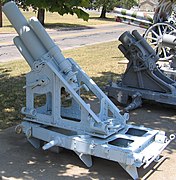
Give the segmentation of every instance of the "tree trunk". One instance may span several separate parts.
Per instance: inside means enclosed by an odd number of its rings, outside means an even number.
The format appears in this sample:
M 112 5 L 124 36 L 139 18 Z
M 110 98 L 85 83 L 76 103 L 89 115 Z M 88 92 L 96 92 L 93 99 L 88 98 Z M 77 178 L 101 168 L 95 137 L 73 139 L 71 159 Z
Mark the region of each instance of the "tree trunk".
M 106 18 L 106 7 L 107 6 L 103 5 L 101 13 L 100 18 Z
M 44 25 L 45 15 L 45 9 L 38 9 L 37 17 L 41 24 Z
M 0 27 L 2 27 L 2 4 L 1 0 L 0 1 Z

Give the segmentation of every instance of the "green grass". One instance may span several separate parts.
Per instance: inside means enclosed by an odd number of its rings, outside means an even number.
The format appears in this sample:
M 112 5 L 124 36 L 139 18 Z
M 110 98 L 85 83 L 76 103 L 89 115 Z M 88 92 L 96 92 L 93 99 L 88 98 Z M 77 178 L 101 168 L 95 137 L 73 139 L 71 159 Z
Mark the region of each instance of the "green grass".
M 22 118 L 20 111 L 23 106 L 25 106 L 25 89 L 22 88 L 25 84 L 25 74 L 31 70 L 25 60 L 19 60 L 17 61 L 13 61 L 5 63 L 0 63 L 0 122 L 0 130 L 18 124 Z M 122 60 L 123 56 L 117 47 L 119 42 L 110 42 L 88 46 L 83 47 L 71 50 L 63 51 L 65 57 L 70 57 L 74 59 L 90 77 L 92 77 L 95 82 L 102 88 L 107 84 L 109 80 L 118 78 L 119 76 L 125 69 L 124 65 L 118 65 L 118 61 Z
M 103 24 L 116 23 L 113 16 L 108 15 L 107 18 L 108 19 L 100 19 L 98 14 L 92 13 L 90 13 L 90 18 L 88 22 L 81 19 L 78 19 L 76 15 L 67 15 L 67 14 L 62 16 L 57 13 L 52 13 L 48 12 L 46 13 L 45 24 L 46 28 L 51 28 L 60 29 L 64 28 L 87 27 L 94 25 L 99 25 Z M 4 27 L 0 28 L 0 33 L 14 33 L 15 31 L 11 24 L 8 20 L 4 14 L 3 15 L 3 26 Z M 30 11 L 22 11 L 23 15 L 28 19 L 33 16 L 37 16 L 36 15 L 34 12 Z

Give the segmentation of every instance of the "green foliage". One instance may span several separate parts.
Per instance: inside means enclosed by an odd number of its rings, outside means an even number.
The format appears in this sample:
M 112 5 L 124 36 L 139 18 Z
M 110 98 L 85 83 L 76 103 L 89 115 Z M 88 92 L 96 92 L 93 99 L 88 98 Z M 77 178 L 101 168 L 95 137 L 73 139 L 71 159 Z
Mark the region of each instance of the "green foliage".
M 48 11 L 53 12 L 57 12 L 61 15 L 67 14 L 71 14 L 71 15 L 75 14 L 79 17 L 77 18 L 82 18 L 82 19 L 87 21 L 89 18 L 89 14 L 82 10 L 83 7 L 88 7 L 89 3 L 89 0 L 48 0 L 42 0 L 38 1 L 34 0 L 16 0 L 16 3 L 21 6 L 24 10 L 28 10 L 28 7 L 31 6 L 32 6 L 35 11 L 39 9 L 37 8 L 45 9 Z
M 136 0 L 121 0 L 120 4 L 122 8 L 129 9 L 134 6 L 137 6 L 138 5 L 138 1 Z
M 114 7 L 118 6 L 120 1 L 118 0 L 95 0 L 97 1 L 93 1 L 93 7 L 95 8 L 99 8 L 105 6 L 107 11 L 109 11 L 113 10 Z
M 132 7 L 137 5 L 138 4 L 138 0 L 96 0 L 94 1 L 92 0 L 92 7 L 97 8 L 99 8 L 105 6 L 107 11 L 110 11 L 114 9 L 114 7 L 120 7 L 124 8 L 129 9 Z
M 2 5 L 7 2 L 9 1 L 5 0 L 0 0 L 0 2 Z

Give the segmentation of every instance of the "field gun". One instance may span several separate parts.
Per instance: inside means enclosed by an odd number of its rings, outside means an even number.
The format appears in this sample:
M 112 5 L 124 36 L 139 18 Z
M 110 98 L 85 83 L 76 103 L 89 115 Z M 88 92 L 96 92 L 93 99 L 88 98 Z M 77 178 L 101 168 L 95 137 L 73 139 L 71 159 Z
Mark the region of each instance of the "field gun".
M 14 2 L 8 2 L 3 7 L 3 11 L 19 35 L 13 39 L 15 44 L 31 68 L 31 70 L 26 76 L 26 107 L 23 107 L 21 111 L 25 116 L 22 123 L 15 128 L 18 133 L 23 132 L 31 144 L 36 148 L 42 147 L 44 151 L 55 146 L 73 150 L 88 168 L 92 166 L 92 160 L 91 156 L 95 156 L 114 161 L 119 163 L 128 173 L 133 179 L 137 179 L 138 175 L 137 168 L 142 166 L 146 168 L 155 160 L 170 142 L 174 139 L 174 134 L 168 138 L 163 131 L 155 130 L 141 126 L 127 125 L 128 113 L 121 114 L 120 110 L 116 107 L 91 78 L 86 75 L 86 74 L 73 59 L 64 57 L 59 48 L 51 39 L 43 27 L 35 17 L 31 18 L 28 22 L 24 17 Z M 90 101 L 85 100 L 83 94 L 88 91 L 92 92 L 98 101 L 97 104 L 90 104 Z M 37 104 L 36 99 L 41 96 L 44 96 L 42 104 Z M 93 108 L 98 107 L 98 111 Z

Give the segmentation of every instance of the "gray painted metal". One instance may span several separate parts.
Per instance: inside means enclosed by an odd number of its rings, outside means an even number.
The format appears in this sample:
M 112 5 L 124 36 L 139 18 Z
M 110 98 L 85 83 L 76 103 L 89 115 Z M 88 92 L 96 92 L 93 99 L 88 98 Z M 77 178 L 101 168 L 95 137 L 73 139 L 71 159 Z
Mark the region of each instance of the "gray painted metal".
M 124 104 L 127 104 L 128 99 L 130 96 L 135 98 L 132 103 L 134 107 L 129 106 L 126 108 L 128 111 L 136 108 L 141 105 L 141 99 L 148 99 L 167 104 L 176 105 L 176 85 L 175 81 L 166 76 L 158 67 L 156 63 L 159 57 L 157 56 L 155 52 L 149 45 L 146 41 L 137 31 L 133 31 L 132 34 L 128 32 L 123 33 L 119 39 L 123 43 L 118 47 L 129 61 L 127 65 L 127 69 L 123 75 L 121 82 L 116 83 L 112 82 L 107 88 L 108 96 L 113 97 L 120 102 Z M 174 40 L 171 35 L 164 35 L 163 44 L 168 45 L 171 40 Z M 175 46 L 173 42 L 171 46 Z M 171 36 L 170 41 L 168 40 Z M 135 100 L 135 105 L 134 103 Z
M 134 179 L 138 178 L 137 168 L 142 166 L 147 167 L 155 159 L 159 156 L 161 152 L 175 137 L 174 134 L 168 139 L 163 131 L 149 129 L 141 126 L 139 127 L 127 124 L 128 114 L 122 115 L 119 110 L 93 81 L 86 74 L 79 66 L 76 62 L 63 56 L 60 50 L 50 38 L 43 27 L 36 18 L 31 18 L 28 23 L 13 2 L 9 2 L 3 6 L 3 11 L 17 31 L 18 35 L 14 40 L 15 44 L 30 66 L 31 70 L 26 76 L 26 107 L 23 107 L 21 111 L 25 116 L 22 123 L 15 128 L 17 133 L 23 132 L 26 136 L 28 141 L 36 148 L 40 148 L 42 140 L 44 141 L 43 150 L 49 149 L 55 146 L 66 148 L 74 151 L 87 167 L 93 166 L 91 156 L 96 156 L 118 162 L 129 174 Z M 91 102 L 84 99 L 87 91 L 92 92 L 92 98 L 96 98 L 97 102 L 98 110 L 93 106 L 88 103 Z
M 176 31 L 172 31 L 172 32 L 169 33 L 171 34 L 164 34 L 161 39 L 159 44 L 162 44 L 160 45 L 162 49 L 162 47 L 169 48 L 169 51 L 172 56 L 170 60 L 166 65 L 166 63 L 160 67 L 163 72 L 169 77 L 175 81 L 176 81 Z

